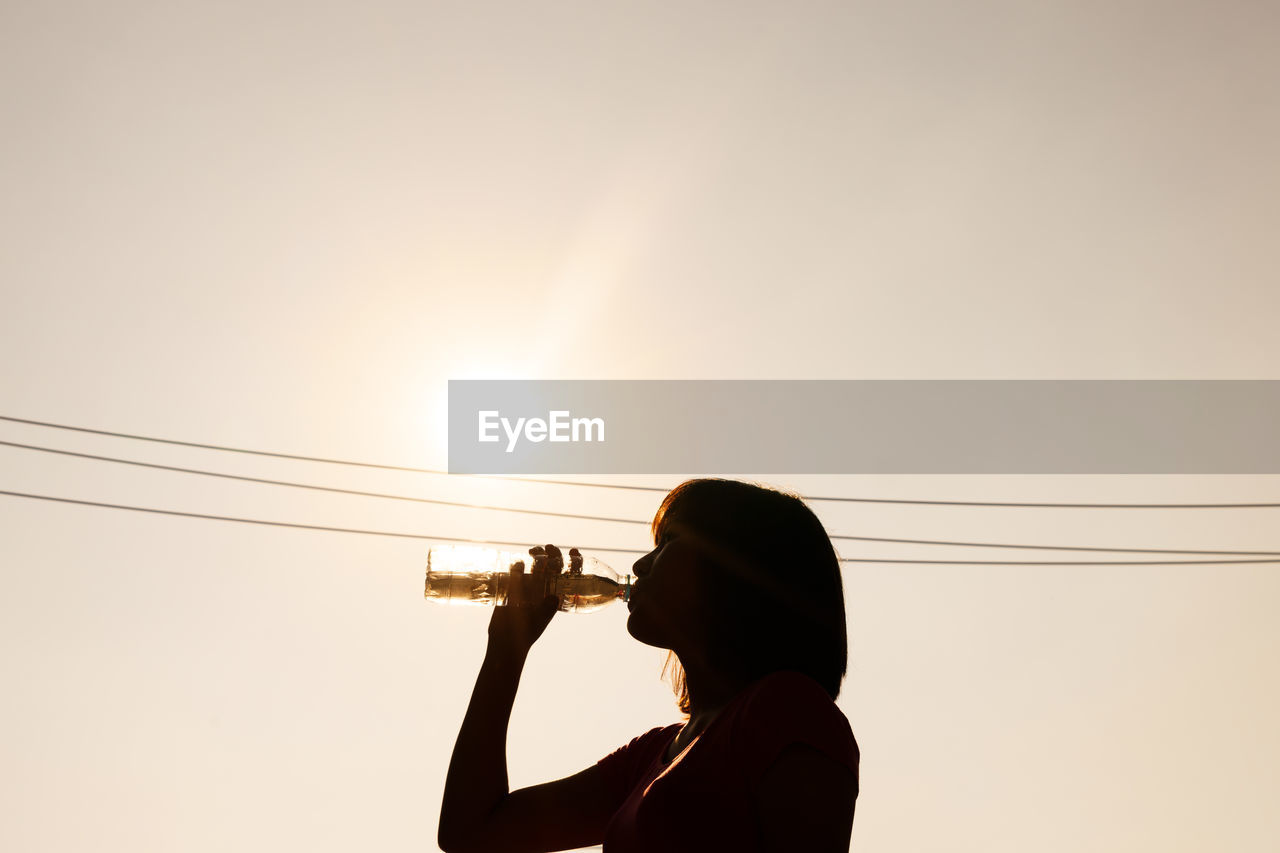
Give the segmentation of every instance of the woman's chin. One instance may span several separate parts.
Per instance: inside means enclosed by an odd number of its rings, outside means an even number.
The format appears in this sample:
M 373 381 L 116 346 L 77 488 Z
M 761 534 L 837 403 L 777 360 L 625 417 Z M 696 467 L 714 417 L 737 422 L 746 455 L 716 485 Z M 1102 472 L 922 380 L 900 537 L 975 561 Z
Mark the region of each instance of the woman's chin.
M 638 641 L 646 645 L 657 646 L 662 645 L 649 635 L 653 632 L 647 631 L 643 616 L 633 611 L 628 616 L 626 626 L 628 634 Z

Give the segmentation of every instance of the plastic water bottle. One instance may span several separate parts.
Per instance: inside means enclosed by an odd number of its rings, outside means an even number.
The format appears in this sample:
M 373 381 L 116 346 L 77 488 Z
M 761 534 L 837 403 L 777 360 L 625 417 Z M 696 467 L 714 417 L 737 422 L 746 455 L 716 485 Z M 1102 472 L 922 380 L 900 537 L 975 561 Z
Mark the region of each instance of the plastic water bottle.
M 527 599 L 537 600 L 540 595 L 555 594 L 559 599 L 559 610 L 565 612 L 588 612 L 600 609 L 618 600 L 629 601 L 632 580 L 630 575 L 620 576 L 611 568 L 594 557 L 566 554 L 568 564 L 560 574 L 530 572 L 533 562 L 531 555 L 479 547 L 450 546 L 433 548 L 428 551 L 425 591 L 426 600 L 446 604 L 506 605 L 511 565 L 518 561 L 524 562 L 526 569 L 523 581 Z M 540 593 L 535 587 L 541 578 L 544 590 Z

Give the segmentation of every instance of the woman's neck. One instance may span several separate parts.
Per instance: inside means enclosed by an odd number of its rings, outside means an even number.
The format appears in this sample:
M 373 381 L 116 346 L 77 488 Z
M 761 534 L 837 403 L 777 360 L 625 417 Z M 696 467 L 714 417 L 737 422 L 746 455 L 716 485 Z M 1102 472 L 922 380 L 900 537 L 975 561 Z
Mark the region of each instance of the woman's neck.
M 687 665 L 683 664 L 690 707 L 690 723 L 700 722 L 708 718 L 713 717 L 747 686 L 747 682 L 720 669 L 694 661 Z

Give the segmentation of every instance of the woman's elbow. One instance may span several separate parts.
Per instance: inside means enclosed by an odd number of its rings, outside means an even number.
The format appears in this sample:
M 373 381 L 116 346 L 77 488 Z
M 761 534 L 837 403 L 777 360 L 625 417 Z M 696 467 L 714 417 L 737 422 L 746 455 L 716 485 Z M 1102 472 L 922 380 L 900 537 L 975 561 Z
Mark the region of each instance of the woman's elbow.
M 454 827 L 442 823 L 437 832 L 437 845 L 443 853 L 507 853 L 514 850 L 525 850 L 529 849 L 526 843 L 518 843 L 506 832 L 485 824 Z
M 462 853 L 463 849 L 452 835 L 446 832 L 445 828 L 442 826 L 438 829 L 437 836 L 437 846 L 442 853 Z
M 437 831 L 437 845 L 442 853 L 477 853 L 486 849 L 474 831 L 468 832 L 465 828 L 451 827 L 442 822 Z
M 460 836 L 456 833 L 449 833 L 442 829 L 437 832 L 437 843 L 439 850 L 443 853 L 474 853 L 478 848 L 464 836 Z

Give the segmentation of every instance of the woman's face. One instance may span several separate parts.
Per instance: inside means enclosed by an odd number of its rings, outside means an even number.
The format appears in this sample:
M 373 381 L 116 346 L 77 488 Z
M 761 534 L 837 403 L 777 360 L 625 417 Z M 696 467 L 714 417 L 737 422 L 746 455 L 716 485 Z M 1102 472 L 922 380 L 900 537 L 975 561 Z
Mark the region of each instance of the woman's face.
M 665 520 L 655 549 L 633 563 L 634 580 L 629 602 L 628 632 L 636 639 L 645 644 L 680 652 L 704 641 L 703 629 L 707 621 L 707 573 L 703 563 L 704 555 L 693 542 L 696 535 L 676 518 Z

